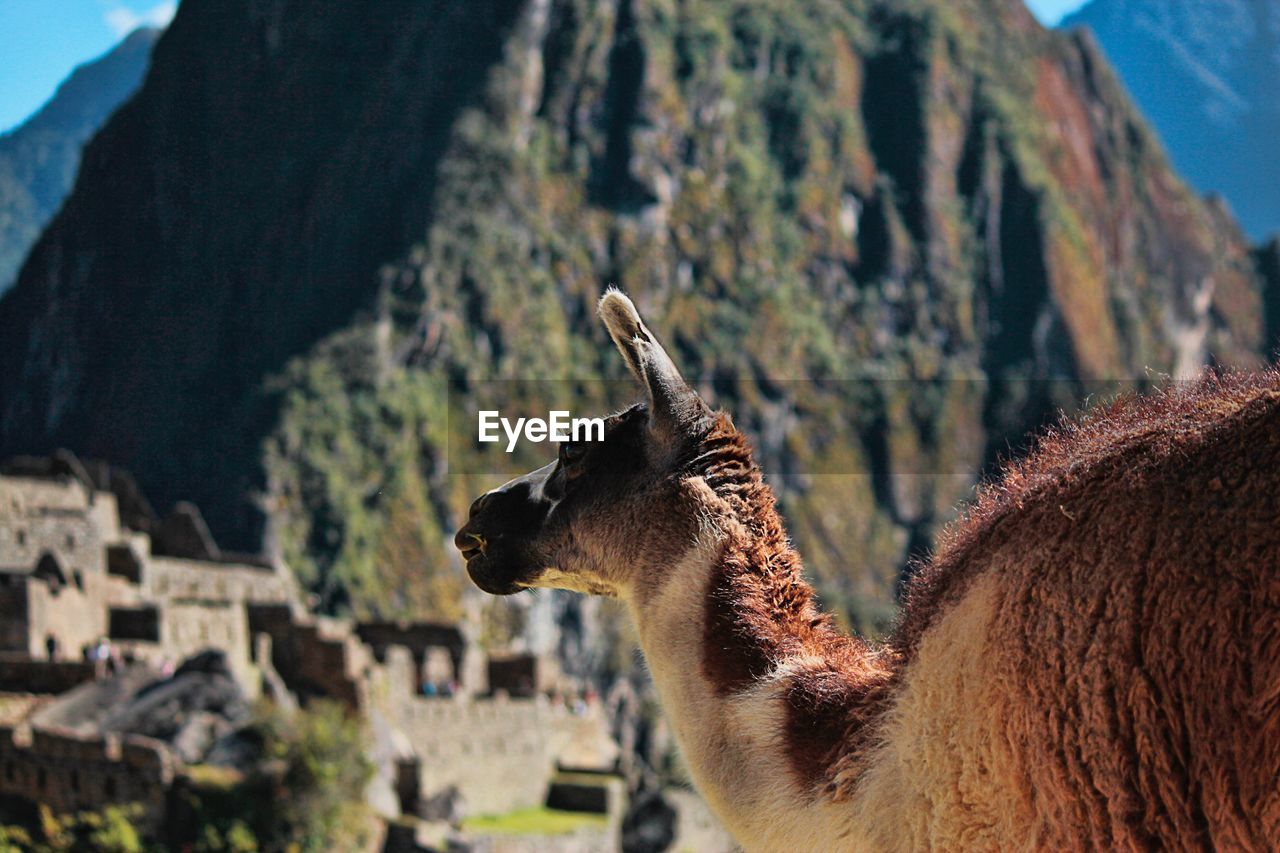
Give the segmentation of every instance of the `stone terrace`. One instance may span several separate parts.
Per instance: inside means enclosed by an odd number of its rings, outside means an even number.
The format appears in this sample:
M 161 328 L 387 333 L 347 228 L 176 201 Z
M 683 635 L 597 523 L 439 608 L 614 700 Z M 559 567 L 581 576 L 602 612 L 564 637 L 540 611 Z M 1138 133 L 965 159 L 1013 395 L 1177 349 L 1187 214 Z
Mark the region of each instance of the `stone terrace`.
M 304 612 L 291 573 L 258 557 L 224 554 L 210 535 L 196 507 L 181 503 L 161 521 L 126 473 L 61 452 L 47 459 L 21 458 L 0 467 L 0 689 L 16 694 L 60 694 L 103 673 L 85 658 L 85 651 L 104 636 L 126 657 L 156 666 L 208 648 L 221 649 L 246 693 L 304 702 L 321 697 L 339 700 L 368 721 L 375 741 L 373 756 L 379 770 L 368 798 L 388 818 L 425 813 L 444 796 L 471 813 L 499 813 L 544 803 L 561 755 L 588 756 L 586 770 L 610 770 L 617 755 L 599 706 L 577 713 L 547 695 L 562 683 L 550 661 L 509 656 L 489 662 L 462 626 L 432 623 L 364 622 L 320 617 Z M 0 728 L 0 792 L 67 811 L 118 802 L 140 802 L 150 822 L 163 820 L 167 793 L 184 768 L 167 743 L 134 736 L 89 737 L 22 724 Z M 427 695 L 446 684 L 448 695 Z M 499 695 L 490 696 L 490 677 Z

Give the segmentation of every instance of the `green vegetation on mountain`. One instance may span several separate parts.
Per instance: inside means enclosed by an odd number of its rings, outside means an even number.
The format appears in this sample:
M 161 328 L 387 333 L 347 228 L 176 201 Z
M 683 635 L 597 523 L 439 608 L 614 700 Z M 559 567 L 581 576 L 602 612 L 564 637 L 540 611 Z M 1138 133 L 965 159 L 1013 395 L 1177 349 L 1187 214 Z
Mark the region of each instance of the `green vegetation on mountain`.
M 447 540 L 476 493 L 551 452 L 481 453 L 474 441 L 476 407 L 528 414 L 571 403 L 576 415 L 618 403 L 621 391 L 593 380 L 624 374 L 593 314 L 601 286 L 615 282 L 634 295 L 694 381 L 752 434 L 820 590 L 853 624 L 883 627 L 904 565 L 922 552 L 985 467 L 1049 414 L 1114 380 L 1188 374 L 1204 363 L 1253 364 L 1264 347 L 1260 273 L 1236 224 L 1181 184 L 1089 41 L 1042 30 L 1017 0 L 855 0 L 808 5 L 790 0 L 550 0 L 379 4 L 372 13 L 324 2 L 306 16 L 286 4 L 184 0 L 144 90 L 92 144 L 79 188 L 0 308 L 0 335 L 13 335 L 21 355 L 0 365 L 0 450 L 37 451 L 61 444 L 131 467 L 151 495 L 197 500 L 218 536 L 235 548 L 265 542 L 285 556 L 326 607 L 386 616 L 459 611 L 462 575 Z

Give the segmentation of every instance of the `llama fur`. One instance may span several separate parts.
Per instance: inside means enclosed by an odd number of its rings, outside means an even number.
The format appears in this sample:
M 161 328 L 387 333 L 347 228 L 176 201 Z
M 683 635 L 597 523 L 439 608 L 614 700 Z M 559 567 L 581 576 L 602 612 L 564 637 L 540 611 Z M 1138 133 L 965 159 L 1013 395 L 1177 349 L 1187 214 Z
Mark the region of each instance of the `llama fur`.
M 941 536 L 934 558 L 914 571 L 895 630 L 879 643 L 841 633 L 819 607 L 746 439 L 725 413 L 713 413 L 686 385 L 627 297 L 613 290 L 602 299 L 601 317 L 650 401 L 608 418 L 605 441 L 482 495 L 455 539 L 474 581 L 496 595 L 544 585 L 618 596 L 631 611 L 656 687 L 698 789 L 742 845 L 751 850 L 1271 849 L 1280 838 L 1280 372 L 1221 376 L 1144 397 L 1126 397 L 1043 436 L 1026 458 L 1008 467 Z
M 708 441 L 704 480 L 719 519 L 711 548 L 672 573 L 657 594 L 666 599 L 633 605 L 664 706 L 677 717 L 675 727 L 699 733 L 683 744 L 713 806 L 752 849 L 818 849 L 832 843 L 856 849 L 1170 848 L 1265 849 L 1280 836 L 1280 381 L 1274 373 L 1211 379 L 1193 388 L 1122 400 L 1042 439 L 1036 450 L 983 492 L 966 516 L 943 535 L 937 556 L 916 573 L 896 630 L 882 645 L 841 635 L 819 611 L 745 440 L 722 415 Z M 668 697 L 663 687 L 696 664 L 689 650 L 698 648 L 704 688 Z M 722 722 L 680 725 L 684 713 L 703 719 L 715 715 Z M 702 632 L 678 631 L 682 615 Z

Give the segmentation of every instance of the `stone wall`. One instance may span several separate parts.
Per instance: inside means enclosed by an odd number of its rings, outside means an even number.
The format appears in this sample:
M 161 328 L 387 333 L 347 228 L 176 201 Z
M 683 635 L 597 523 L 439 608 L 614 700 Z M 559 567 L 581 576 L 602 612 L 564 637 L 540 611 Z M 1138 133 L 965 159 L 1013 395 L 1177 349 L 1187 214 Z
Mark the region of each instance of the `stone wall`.
M 47 638 L 54 637 L 56 647 L 55 658 L 66 660 L 81 660 L 83 648 L 93 643 L 107 632 L 107 608 L 103 605 L 105 576 L 100 573 L 91 574 L 60 588 L 30 576 L 26 579 L 27 613 L 26 629 L 28 642 L 26 653 L 35 658 L 46 658 L 48 654 Z
M 551 706 L 544 699 L 476 700 L 465 698 L 410 698 L 400 701 L 392 711 L 396 723 L 409 740 L 420 759 L 420 792 L 427 798 L 454 787 L 459 791 L 467 814 L 498 814 L 525 807 L 541 805 L 546 797 L 549 777 L 554 770 L 554 724 Z
M 544 698 L 479 698 L 465 690 L 453 697 L 427 697 L 421 694 L 422 670 L 431 667 L 432 652 L 441 652 L 453 669 L 465 656 L 458 630 L 435 626 L 346 623 L 297 615 L 284 605 L 252 605 L 248 607 L 249 633 L 270 638 L 270 663 L 288 688 L 303 697 L 323 696 L 343 701 L 398 733 L 417 759 L 387 770 L 388 780 L 407 767 L 417 767 L 417 794 L 429 801 L 455 790 L 466 813 L 493 814 L 544 804 L 557 756 L 585 730 L 597 737 L 604 737 L 604 724 L 599 707 L 583 718 Z M 408 639 L 413 648 L 391 642 L 397 639 Z
M 561 674 L 552 657 L 529 654 L 516 654 L 491 657 L 488 662 L 488 680 L 490 693 L 504 692 L 513 697 L 527 697 L 552 692 L 561 686 Z
M 460 628 L 455 625 L 425 622 L 406 623 L 396 622 L 359 622 L 354 627 L 355 635 L 370 648 L 376 660 L 385 662 L 388 649 L 396 645 L 408 649 L 413 658 L 416 676 L 413 693 L 417 693 L 424 679 L 456 682 L 463 692 L 472 693 L 479 687 L 472 682 L 465 664 L 468 644 Z
M 445 698 L 429 698 L 413 694 L 415 660 L 410 652 L 402 647 L 389 648 L 385 665 L 373 669 L 369 691 L 370 702 L 385 719 L 405 736 L 419 760 L 419 792 L 426 800 L 456 788 L 467 814 L 499 814 L 544 803 L 550 779 L 556 768 L 556 759 L 574 739 L 586 734 L 604 736 L 602 710 L 596 705 L 581 717 L 541 696 L 534 698 L 478 698 L 467 695 Z
M 241 684 L 249 684 L 253 681 L 250 657 L 250 638 L 245 607 L 241 604 L 218 602 L 196 602 L 178 601 L 171 603 L 164 609 L 161 624 L 161 648 L 165 657 L 176 662 L 205 649 L 216 648 L 225 652 L 232 672 Z
M 247 606 L 249 632 L 255 636 L 260 633 L 270 637 L 271 665 L 291 691 L 305 699 L 316 696 L 334 699 L 356 710 L 364 707 L 365 684 L 362 676 L 372 663 L 372 655 L 368 648 L 341 626 L 332 622 L 321 624 L 311 617 L 299 617 L 289 606 L 281 604 L 256 604 Z
M 105 614 L 94 602 L 104 597 L 105 538 L 118 530 L 110 520 L 114 516 L 115 498 L 108 493 L 95 494 L 78 479 L 66 476 L 52 479 L 0 476 L 0 570 L 5 571 L 0 583 L 0 649 L 41 658 L 47 657 L 46 639 L 54 637 L 60 658 L 78 658 L 82 646 L 95 640 L 105 629 Z M 56 582 L 41 582 L 36 568 L 43 562 L 58 568 Z
M 168 792 L 178 766 L 175 756 L 162 742 L 138 736 L 83 737 L 55 731 L 0 727 L 0 793 L 46 805 L 56 814 L 95 809 L 111 803 L 138 803 L 143 806 L 146 822 L 155 826 L 164 816 Z
M 0 691 L 5 692 L 41 694 L 60 694 L 94 678 L 94 665 L 81 661 L 56 661 L 34 660 L 26 656 L 0 655 Z
M 291 590 L 281 574 L 272 569 L 246 564 L 216 563 L 165 557 L 151 557 L 143 569 L 144 577 L 142 588 L 145 595 L 154 600 L 183 600 L 249 603 L 264 602 L 285 602 L 291 598 Z
M 52 480 L 0 477 L 0 569 L 26 568 L 32 565 L 45 553 L 54 553 L 68 570 L 86 573 L 101 570 L 104 562 L 104 534 L 113 532 L 102 528 L 103 523 L 115 527 L 108 520 L 114 515 L 115 505 L 114 497 L 108 493 L 93 493 L 77 480 L 66 478 Z

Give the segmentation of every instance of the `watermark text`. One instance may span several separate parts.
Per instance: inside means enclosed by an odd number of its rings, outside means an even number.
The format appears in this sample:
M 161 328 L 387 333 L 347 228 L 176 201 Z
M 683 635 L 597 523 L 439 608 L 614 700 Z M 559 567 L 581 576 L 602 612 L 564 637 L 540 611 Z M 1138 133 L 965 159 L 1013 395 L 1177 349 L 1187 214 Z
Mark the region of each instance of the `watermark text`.
M 546 418 L 518 418 L 513 422 L 495 410 L 481 410 L 478 414 L 478 440 L 483 443 L 495 443 L 501 441 L 499 430 L 507 437 L 506 453 L 513 453 L 521 436 L 530 443 L 541 443 L 547 441 L 562 442 L 602 441 L 604 437 L 604 419 L 599 417 L 593 418 L 573 418 L 568 410 L 551 410 Z

